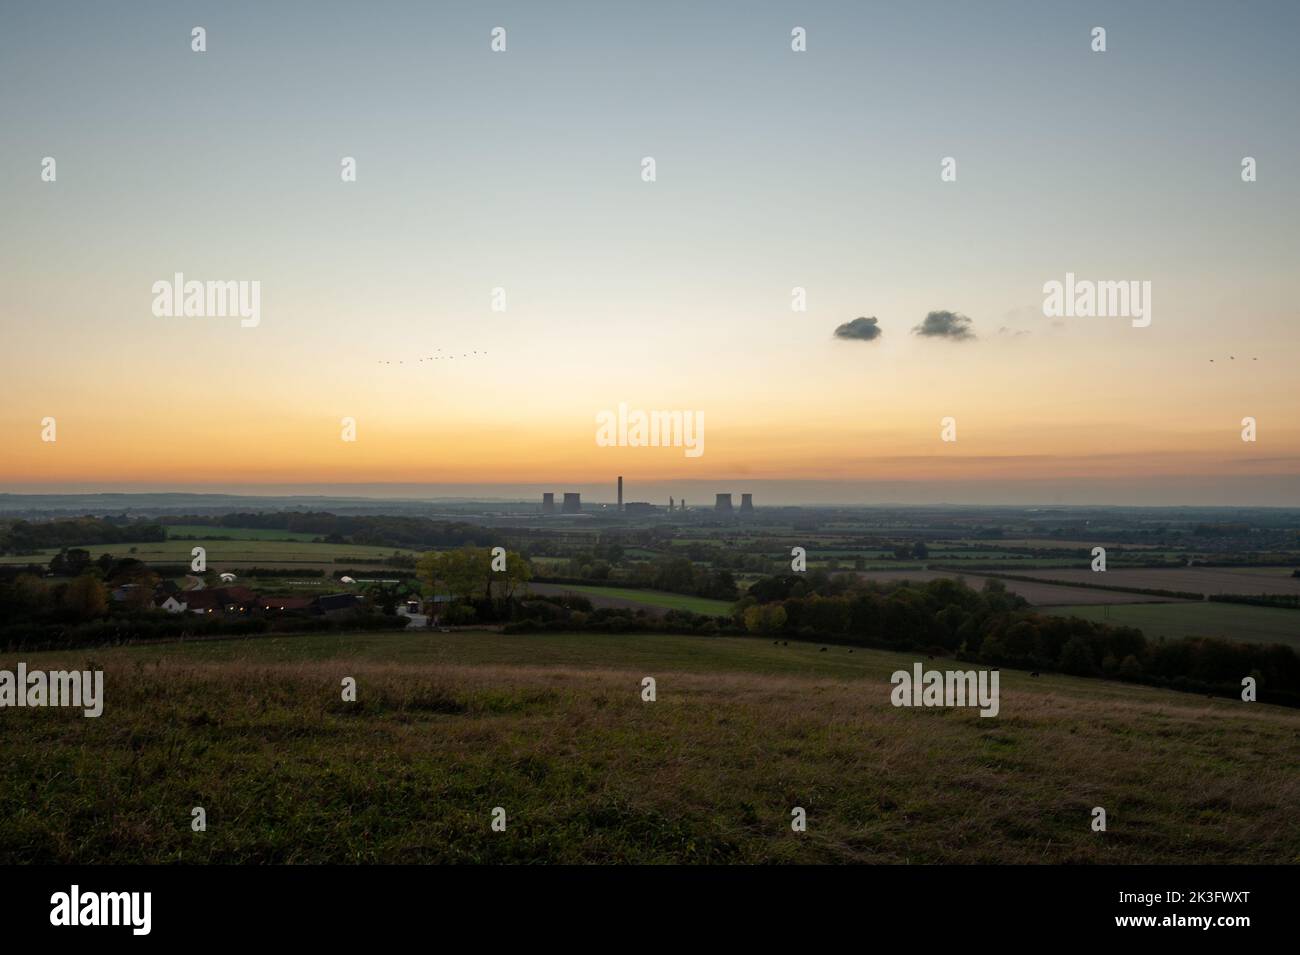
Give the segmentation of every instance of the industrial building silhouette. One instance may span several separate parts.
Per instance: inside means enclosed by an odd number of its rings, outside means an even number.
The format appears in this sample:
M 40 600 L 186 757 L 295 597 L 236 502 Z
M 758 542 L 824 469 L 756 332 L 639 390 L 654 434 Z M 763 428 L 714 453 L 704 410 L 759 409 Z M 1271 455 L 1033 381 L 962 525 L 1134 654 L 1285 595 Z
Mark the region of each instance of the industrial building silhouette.
M 738 512 L 733 503 L 733 495 L 729 493 L 716 493 L 714 512 L 723 515 L 752 515 L 755 511 L 752 493 L 742 493 Z M 643 516 L 659 512 L 661 507 L 645 502 L 624 502 L 624 479 L 622 475 L 616 477 L 616 511 L 623 514 Z M 582 514 L 581 494 L 576 492 L 564 492 L 558 513 L 567 514 Z M 545 491 L 542 495 L 542 514 L 549 515 L 556 514 L 556 493 Z M 669 496 L 667 508 L 667 514 L 685 513 L 687 509 L 685 497 L 679 500 Z M 608 505 L 599 505 L 602 509 Z

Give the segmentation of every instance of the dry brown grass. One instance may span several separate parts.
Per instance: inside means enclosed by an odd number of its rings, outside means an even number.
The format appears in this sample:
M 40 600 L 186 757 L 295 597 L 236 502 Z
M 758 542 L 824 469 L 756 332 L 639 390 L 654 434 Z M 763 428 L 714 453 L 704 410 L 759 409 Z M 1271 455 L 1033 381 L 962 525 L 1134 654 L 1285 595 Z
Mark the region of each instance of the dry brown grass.
M 981 719 L 974 710 L 893 708 L 885 673 L 901 659 L 880 653 L 861 678 L 779 674 L 338 659 L 327 661 L 142 661 L 111 654 L 104 666 L 111 693 L 104 718 L 91 721 L 63 711 L 7 711 L 0 723 L 0 740 L 12 757 L 0 773 L 0 800 L 25 808 L 0 820 L 0 861 L 628 861 L 1045 862 L 1300 862 L 1296 810 L 1300 803 L 1300 713 L 1112 684 L 1004 673 L 1000 716 Z M 211 829 L 202 835 L 189 831 L 189 809 L 207 807 Z M 359 702 L 341 703 L 338 684 L 345 675 L 358 680 Z M 649 672 L 658 680 L 658 702 L 641 702 L 640 679 Z M 487 823 L 492 806 L 507 808 L 509 829 L 494 834 Z M 808 832 L 791 832 L 790 809 L 808 810 Z M 1090 831 L 1092 807 L 1107 809 L 1108 832 Z

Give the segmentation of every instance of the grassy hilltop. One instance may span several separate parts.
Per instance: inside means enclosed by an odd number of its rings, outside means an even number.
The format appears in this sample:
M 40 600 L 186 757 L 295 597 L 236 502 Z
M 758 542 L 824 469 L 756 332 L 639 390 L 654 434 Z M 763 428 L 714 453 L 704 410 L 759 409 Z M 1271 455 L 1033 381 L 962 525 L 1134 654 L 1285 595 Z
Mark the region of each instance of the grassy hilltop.
M 101 719 L 56 709 L 0 711 L 0 862 L 867 862 L 871 863 L 1300 862 L 1300 712 L 1094 680 L 1003 671 L 1000 716 L 980 719 L 975 710 L 893 708 L 888 675 L 915 662 L 914 655 L 753 639 L 635 635 L 513 635 L 467 632 L 261 638 L 28 654 L 28 668 L 94 667 L 106 670 L 106 704 Z M 808 832 L 791 832 L 791 807 L 807 809 Z M 357 679 L 358 703 L 340 701 L 340 680 Z M 488 823 L 495 806 L 507 809 L 507 831 L 493 832 Z M 1108 832 L 1090 830 L 1092 807 L 1107 809 Z M 640 680 L 656 678 L 658 701 L 641 702 Z M 207 809 L 208 831 L 192 833 L 190 810 Z M 931 668 L 967 668 L 942 659 L 924 662 Z

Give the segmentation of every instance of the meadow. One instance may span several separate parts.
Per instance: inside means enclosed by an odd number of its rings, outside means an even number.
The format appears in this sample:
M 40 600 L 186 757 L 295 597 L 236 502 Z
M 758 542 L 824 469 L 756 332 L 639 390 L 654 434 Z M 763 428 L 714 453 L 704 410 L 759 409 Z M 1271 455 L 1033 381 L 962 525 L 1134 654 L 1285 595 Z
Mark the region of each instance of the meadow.
M 0 709 L 0 862 L 425 862 L 1294 863 L 1300 861 L 1300 712 L 1104 681 L 1002 671 L 1001 715 L 982 719 L 974 710 L 893 708 L 888 674 L 912 666 L 914 655 L 745 638 L 580 634 L 512 635 L 472 631 L 230 639 L 28 654 L 28 668 L 103 668 L 107 703 L 100 719 L 54 709 Z M 807 832 L 791 832 L 791 808 L 807 809 Z M 1090 830 L 1094 806 L 1107 808 L 1108 831 Z M 207 832 L 191 831 L 191 808 L 207 810 Z M 340 681 L 357 680 L 357 702 L 341 701 Z M 657 701 L 641 701 L 644 676 L 657 679 Z M 491 811 L 506 809 L 507 831 L 491 831 Z M 924 662 L 939 669 L 962 666 L 942 659 Z

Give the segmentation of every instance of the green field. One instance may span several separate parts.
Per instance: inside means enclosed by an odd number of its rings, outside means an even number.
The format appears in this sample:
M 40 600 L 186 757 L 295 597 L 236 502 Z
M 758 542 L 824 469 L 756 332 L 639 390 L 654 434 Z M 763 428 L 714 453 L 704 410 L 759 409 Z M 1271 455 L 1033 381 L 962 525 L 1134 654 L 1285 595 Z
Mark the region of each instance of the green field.
M 727 616 L 731 613 L 732 602 L 644 589 L 564 584 L 563 590 L 595 597 L 607 597 L 649 607 L 690 611 L 698 614 Z
M 207 525 L 168 525 L 164 527 L 169 538 L 192 538 L 203 539 L 228 538 L 234 540 L 251 540 L 312 541 L 322 536 L 317 534 L 260 528 L 232 528 Z
M 193 547 L 200 545 L 206 547 L 208 567 L 217 570 L 247 566 L 276 566 L 329 567 L 336 566 L 338 557 L 359 565 L 375 565 L 395 553 L 395 548 L 278 540 L 195 540 L 172 540 L 148 543 L 130 543 L 84 546 L 93 559 L 106 552 L 118 557 L 132 557 L 151 564 L 190 564 Z M 41 550 L 37 555 L 0 556 L 1 564 L 47 564 L 58 552 L 57 548 Z M 414 553 L 409 551 L 396 551 L 405 554 Z
M 1000 716 L 981 719 L 974 710 L 894 708 L 887 675 L 914 662 L 912 655 L 741 638 L 459 632 L 292 636 L 147 645 L 26 655 L 28 668 L 91 667 L 105 670 L 106 703 L 98 720 L 62 708 L 0 710 L 0 863 L 583 862 L 1157 863 L 1300 862 L 1300 829 L 1286 824 L 1300 799 L 1300 711 L 1100 681 L 1002 671 Z M 1107 808 L 1108 831 L 1091 832 L 1091 809 Z M 491 811 L 499 805 L 508 813 L 505 833 L 490 830 Z M 358 702 L 341 702 L 340 680 L 356 679 Z M 194 806 L 207 810 L 208 831 L 190 831 Z M 790 831 L 794 806 L 807 810 L 808 831 Z M 657 701 L 640 699 L 645 675 L 657 679 Z
M 1300 650 L 1300 611 L 1294 610 L 1214 602 L 1192 602 L 1188 603 L 1164 603 L 1043 607 L 1044 612 L 1062 616 L 1075 616 L 1094 621 L 1140 628 L 1147 638 L 1215 637 L 1235 641 L 1257 643 L 1282 643 Z

